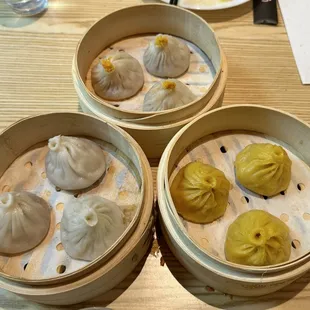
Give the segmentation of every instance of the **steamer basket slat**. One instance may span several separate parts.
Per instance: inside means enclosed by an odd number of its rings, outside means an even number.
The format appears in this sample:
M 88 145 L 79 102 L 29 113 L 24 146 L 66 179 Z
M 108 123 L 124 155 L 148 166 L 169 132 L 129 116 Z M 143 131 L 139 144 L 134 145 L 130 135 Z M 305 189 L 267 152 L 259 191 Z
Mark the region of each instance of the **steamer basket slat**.
M 309 150 L 310 143 L 307 138 L 310 133 L 310 127 L 306 124 L 290 115 L 277 110 L 260 106 L 244 105 L 237 105 L 223 108 L 204 114 L 178 132 L 168 145 L 161 160 L 158 173 L 158 197 L 163 229 L 174 252 L 183 264 L 200 279 L 224 292 L 237 295 L 252 296 L 261 295 L 275 291 L 288 284 L 304 274 L 310 267 L 310 251 L 307 240 L 303 240 L 306 231 L 310 229 L 307 214 L 309 214 L 308 206 L 310 162 Z M 290 260 L 284 263 L 272 266 L 256 267 L 238 265 L 226 261 L 223 252 L 223 247 L 219 246 L 218 242 L 224 242 L 227 225 L 240 214 L 252 208 L 265 209 L 289 224 L 291 232 L 292 243 L 293 248 Z M 169 188 L 169 183 L 178 169 L 182 167 L 187 163 L 196 160 L 203 161 L 223 170 L 233 185 L 230 195 L 228 208 L 223 217 L 210 224 L 202 225 L 194 224 L 181 219 L 177 213 L 173 203 Z M 260 143 L 267 141 L 281 145 L 286 148 L 293 163 L 292 170 L 292 180 L 285 196 L 278 195 L 267 200 L 242 188 L 235 183 L 233 167 L 233 162 L 237 153 L 244 147 L 251 143 Z M 216 235 L 215 240 L 211 240 L 210 229 Z M 242 195 L 249 196 L 248 200 L 242 201 Z M 302 181 L 304 186 L 297 186 L 298 181 Z M 225 145 L 225 154 L 219 149 Z

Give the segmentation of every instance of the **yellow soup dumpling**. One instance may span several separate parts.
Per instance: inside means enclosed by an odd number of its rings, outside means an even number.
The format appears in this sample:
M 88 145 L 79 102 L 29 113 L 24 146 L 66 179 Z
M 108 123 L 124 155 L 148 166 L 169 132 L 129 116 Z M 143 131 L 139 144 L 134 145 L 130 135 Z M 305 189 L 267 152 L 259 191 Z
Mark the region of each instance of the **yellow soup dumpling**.
M 198 162 L 194 162 L 188 164 L 180 170 L 173 181 L 171 188 L 171 193 L 177 212 L 186 220 L 197 223 L 209 223 L 221 217 L 225 212 L 227 206 L 230 187 L 230 183 L 226 178 L 223 172 L 209 165 Z
M 237 155 L 235 163 L 236 172 L 236 176 L 239 183 L 248 189 L 258 194 L 266 196 L 273 196 L 287 189 L 291 178 L 291 167 L 292 163 L 285 150 L 281 146 L 265 143 L 260 144 L 251 144 L 246 147 Z
M 290 258 L 291 248 L 289 233 L 289 229 L 287 225 L 279 219 L 267 212 L 260 210 L 252 210 L 242 214 L 229 226 L 226 237 L 225 248 L 225 255 L 227 260 L 231 262 L 244 265 L 259 266 L 273 265 L 285 262 Z

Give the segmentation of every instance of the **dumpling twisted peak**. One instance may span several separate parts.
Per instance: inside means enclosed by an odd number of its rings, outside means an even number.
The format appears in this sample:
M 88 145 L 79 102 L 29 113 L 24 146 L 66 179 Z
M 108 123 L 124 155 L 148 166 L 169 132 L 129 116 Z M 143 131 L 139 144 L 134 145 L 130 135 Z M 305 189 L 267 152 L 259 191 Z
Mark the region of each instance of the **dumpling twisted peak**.
M 86 196 L 76 199 L 72 199 L 65 207 L 63 217 L 61 221 L 61 240 L 66 252 L 73 258 L 91 261 L 101 255 L 111 247 L 114 243 L 122 234 L 127 226 L 124 223 L 124 216 L 119 206 L 112 202 L 99 196 Z
M 101 59 L 97 65 L 92 70 L 91 74 L 92 84 L 96 94 L 104 99 L 111 100 L 122 100 L 133 96 L 141 89 L 144 83 L 144 77 L 142 68 L 139 62 L 132 56 L 124 52 L 117 52 L 117 53 L 104 59 Z
M 159 34 L 151 41 L 146 50 L 143 57 L 144 64 L 146 68 L 149 73 L 155 76 L 166 78 L 170 78 L 177 77 L 181 75 L 188 69 L 190 62 L 190 51 L 188 47 L 185 43 L 178 39 L 172 36 Z
M 15 254 L 30 250 L 39 244 L 47 234 L 50 226 L 50 210 L 48 205 L 45 200 L 29 192 L 10 192 L 6 193 L 0 194 L 0 252 L 7 254 Z
M 50 139 L 48 143 L 49 151 L 45 159 L 46 173 L 48 178 L 53 184 L 62 189 L 69 190 L 73 190 L 82 189 L 88 187 L 98 180 L 102 176 L 105 171 L 106 165 L 104 155 L 102 149 L 94 142 L 84 138 L 79 138 L 67 136 L 57 136 Z

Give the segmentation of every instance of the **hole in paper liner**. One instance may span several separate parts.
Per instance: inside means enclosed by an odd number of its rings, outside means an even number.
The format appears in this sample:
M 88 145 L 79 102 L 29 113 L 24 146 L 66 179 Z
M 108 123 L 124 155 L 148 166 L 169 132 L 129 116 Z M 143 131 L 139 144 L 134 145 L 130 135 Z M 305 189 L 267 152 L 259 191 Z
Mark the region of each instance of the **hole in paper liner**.
M 280 215 L 280 219 L 284 222 L 288 222 L 289 218 L 289 215 L 285 213 L 284 213 Z
M 55 188 L 56 192 L 60 192 L 62 190 L 60 188 L 56 186 Z
M 57 273 L 62 274 L 66 271 L 66 266 L 62 265 L 59 265 L 56 270 L 57 270 Z
M 28 263 L 26 263 L 23 268 L 25 271 L 28 265 Z
M 26 162 L 24 166 L 26 166 L 24 167 L 28 169 L 31 168 L 33 166 L 32 162 L 28 161 L 30 162 Z
M 305 185 L 303 183 L 299 183 L 298 185 L 297 183 L 297 187 L 299 191 L 301 191 L 305 189 Z
M 57 251 L 60 251 L 64 250 L 63 244 L 61 243 L 59 243 L 59 245 L 58 243 L 56 247 Z
M 299 249 L 301 245 L 300 241 L 295 239 L 291 242 L 292 247 L 295 249 Z
M 61 202 L 59 202 L 56 206 L 56 210 L 61 211 L 63 211 L 64 207 L 64 204 Z
M 4 185 L 2 189 L 3 192 L 9 192 L 10 190 L 10 186 L 8 185 Z
M 222 153 L 226 153 L 227 151 L 226 147 L 225 146 L 221 146 L 220 149 L 220 150 Z
M 242 203 L 246 204 L 249 203 L 249 198 L 245 196 L 244 195 L 241 199 Z
M 304 213 L 303 215 L 303 219 L 306 220 L 310 220 L 310 214 L 308 213 Z

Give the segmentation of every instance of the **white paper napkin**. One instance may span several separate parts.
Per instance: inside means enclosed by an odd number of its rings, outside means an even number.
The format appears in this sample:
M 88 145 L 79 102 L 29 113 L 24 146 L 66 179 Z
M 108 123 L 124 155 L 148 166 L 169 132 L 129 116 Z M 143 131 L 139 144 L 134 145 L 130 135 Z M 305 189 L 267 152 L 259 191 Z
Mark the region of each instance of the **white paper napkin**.
M 303 84 L 310 84 L 310 0 L 278 0 L 288 35 L 295 59 L 301 79 Z

